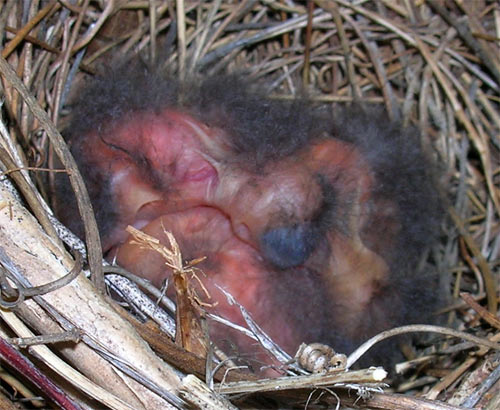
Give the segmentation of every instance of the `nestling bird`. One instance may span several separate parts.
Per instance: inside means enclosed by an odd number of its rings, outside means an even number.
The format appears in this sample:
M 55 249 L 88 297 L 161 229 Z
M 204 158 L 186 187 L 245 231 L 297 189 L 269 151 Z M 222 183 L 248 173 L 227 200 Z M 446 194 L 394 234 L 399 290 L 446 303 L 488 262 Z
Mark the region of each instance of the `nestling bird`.
M 89 83 L 73 106 L 71 123 L 65 133 L 89 190 L 103 240 L 103 252 L 117 257 L 118 264 L 158 285 L 171 274 L 159 255 L 135 245 L 124 229 L 130 224 L 166 242 L 164 229 L 173 232 L 186 260 L 207 256 L 198 267 L 206 274 L 199 277 L 217 305 L 212 310 L 238 324 L 244 324 L 237 308 L 230 306 L 216 284 L 231 293 L 278 344 L 293 356 L 301 342 L 320 342 L 331 345 L 337 351 L 347 353 L 371 335 L 396 325 L 422 320 L 435 296 L 434 285 L 426 275 L 416 270 L 417 260 L 436 239 L 440 218 L 440 201 L 427 156 L 423 153 L 417 132 L 390 122 L 380 111 L 352 107 L 333 112 L 327 107 L 317 107 L 305 100 L 282 101 L 266 98 L 264 85 L 256 86 L 233 75 L 180 82 L 144 68 L 118 70 Z M 214 323 L 210 331 L 215 342 L 229 340 L 239 353 L 270 363 L 254 341 Z M 65 206 L 59 216 L 76 232 L 82 234 L 75 207 Z

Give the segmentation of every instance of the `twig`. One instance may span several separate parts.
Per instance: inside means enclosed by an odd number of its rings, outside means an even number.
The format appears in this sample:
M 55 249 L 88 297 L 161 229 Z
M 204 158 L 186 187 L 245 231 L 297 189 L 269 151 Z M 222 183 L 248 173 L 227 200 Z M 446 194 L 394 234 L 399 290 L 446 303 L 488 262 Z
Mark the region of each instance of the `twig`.
M 362 355 L 377 343 L 391 337 L 402 334 L 416 332 L 431 332 L 451 336 L 470 341 L 479 345 L 488 347 L 496 350 L 500 350 L 500 344 L 492 342 L 486 339 L 480 338 L 466 333 L 443 327 L 431 325 L 408 325 L 399 327 L 379 333 L 379 334 L 371 338 L 360 346 L 352 353 L 348 356 L 347 361 L 346 368 L 350 368 Z
M 101 292 L 104 292 L 104 284 L 101 261 L 102 257 L 101 245 L 96 221 L 92 209 L 88 193 L 78 168 L 61 135 L 50 120 L 48 116 L 17 76 L 6 60 L 0 56 L 0 72 L 20 94 L 30 108 L 32 112 L 44 128 L 56 152 L 69 173 L 70 181 L 76 196 L 79 211 L 84 223 L 88 254 L 90 268 L 93 275 L 93 279 L 96 286 Z

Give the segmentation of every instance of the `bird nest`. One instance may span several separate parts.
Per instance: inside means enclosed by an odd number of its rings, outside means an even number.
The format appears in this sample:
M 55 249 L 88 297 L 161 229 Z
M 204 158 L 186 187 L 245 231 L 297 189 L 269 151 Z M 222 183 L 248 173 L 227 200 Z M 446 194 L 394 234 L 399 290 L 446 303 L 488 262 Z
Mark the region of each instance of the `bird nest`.
M 0 164 L 0 269 L 2 280 L 0 355 L 2 359 L 1 408 L 163 408 L 174 407 L 227 408 L 314 408 L 321 407 L 418 408 L 499 407 L 500 397 L 498 278 L 500 263 L 500 9 L 497 1 L 408 0 L 323 0 L 305 1 L 283 0 L 89 1 L 59 0 L 24 2 L 5 0 L 0 2 L 2 109 Z M 118 267 L 103 264 L 99 235 L 83 182 L 59 130 L 64 129 L 71 99 L 83 79 L 120 60 L 120 64 L 137 56 L 181 79 L 237 71 L 252 79 L 265 79 L 274 98 L 291 100 L 306 93 L 311 100 L 339 107 L 352 103 L 383 106 L 392 119 L 420 128 L 424 145 L 432 148 L 447 198 L 447 218 L 440 241 L 424 262 L 440 272 L 447 299 L 438 313 L 446 327 L 416 326 L 385 332 L 380 338 L 403 332 L 431 334 L 418 346 L 405 346 L 406 361 L 398 363 L 390 378 L 382 367 L 345 371 L 345 359 L 324 345 L 303 346 L 292 364 L 248 317 L 248 329 L 289 369 L 289 376 L 258 381 L 252 374 L 215 366 L 212 359 L 220 353 L 213 347 L 206 350 L 208 359 L 197 356 L 196 336 L 203 334 L 202 325 L 186 345 L 173 342 L 175 322 L 165 311 L 174 307 L 156 303 L 162 296 L 147 283 L 132 284 Z M 161 253 L 178 274 L 175 280 L 185 296 L 183 312 L 176 325 L 188 334 L 185 318 L 198 317 L 196 299 L 183 279 L 192 274 L 197 261 L 185 262 L 173 236 L 168 247 L 135 230 L 135 240 Z M 68 172 L 78 203 L 86 234 L 85 245 L 54 218 L 51 209 L 55 172 Z M 310 358 L 329 361 L 331 368 L 319 365 Z M 83 269 L 91 274 L 93 284 L 80 273 Z

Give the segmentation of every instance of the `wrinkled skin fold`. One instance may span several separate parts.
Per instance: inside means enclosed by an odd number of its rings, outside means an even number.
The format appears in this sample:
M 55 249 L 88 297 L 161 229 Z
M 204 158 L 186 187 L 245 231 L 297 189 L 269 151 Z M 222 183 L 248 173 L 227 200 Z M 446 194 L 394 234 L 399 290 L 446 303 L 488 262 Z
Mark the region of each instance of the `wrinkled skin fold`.
M 179 82 L 138 67 L 119 70 L 88 83 L 72 107 L 72 121 L 65 134 L 88 186 L 103 240 L 103 251 L 127 269 L 160 285 L 171 273 L 158 255 L 133 243 L 124 229 L 130 224 L 168 244 L 163 230 L 171 230 L 179 243 L 185 260 L 207 257 L 200 265 L 202 281 L 215 305 L 211 310 L 238 324 L 245 324 L 235 307 L 229 305 L 217 286 L 223 287 L 250 311 L 256 322 L 284 349 L 293 355 L 301 342 L 323 342 L 346 354 L 370 335 L 396 325 L 422 320 L 436 299 L 433 279 L 416 270 L 417 260 L 436 239 L 441 207 L 428 158 L 423 154 L 417 132 L 389 122 L 382 112 L 353 107 L 333 112 L 327 107 L 316 107 L 303 100 L 288 102 L 271 100 L 235 75 Z M 252 341 L 219 325 L 211 324 L 211 337 L 243 356 L 270 365 L 270 359 Z M 66 181 L 59 180 L 59 195 L 66 205 L 59 208 L 60 219 L 81 235 L 80 222 L 74 219 L 76 213 Z

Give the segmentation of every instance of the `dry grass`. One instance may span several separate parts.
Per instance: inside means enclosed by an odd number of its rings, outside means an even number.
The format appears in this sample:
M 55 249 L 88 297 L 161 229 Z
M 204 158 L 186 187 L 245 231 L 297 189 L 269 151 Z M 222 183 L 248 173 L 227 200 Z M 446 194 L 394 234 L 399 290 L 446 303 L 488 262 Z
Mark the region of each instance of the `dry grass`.
M 449 195 L 450 216 L 442 242 L 431 257 L 443 272 L 454 299 L 446 311 L 449 325 L 498 343 L 500 338 L 497 301 L 500 258 L 500 9 L 495 0 L 325 0 L 305 1 L 285 0 L 69 1 L 32 1 L 2 0 L 0 4 L 0 32 L 3 46 L 1 53 L 27 89 L 23 94 L 2 60 L 1 70 L 4 125 L 0 162 L 5 168 L 52 166 L 55 152 L 70 171 L 74 166 L 56 129 L 64 126 L 66 104 L 81 78 L 114 58 L 142 53 L 145 59 L 158 62 L 182 77 L 191 72 L 212 73 L 224 70 L 244 70 L 251 77 L 268 79 L 277 98 L 294 98 L 305 86 L 315 100 L 342 105 L 353 101 L 384 105 L 392 117 L 420 127 L 425 144 L 431 147 L 443 169 L 443 179 Z M 381 408 L 416 405 L 425 408 L 479 407 L 500 408 L 499 352 L 451 339 L 434 339 L 434 347 L 406 366 L 396 392 L 411 392 L 413 398 L 386 393 L 373 393 L 370 398 L 354 402 L 343 389 L 318 387 L 322 393 L 313 391 L 309 409 L 315 400 L 334 406 L 340 396 L 343 404 Z M 43 206 L 41 197 L 31 193 L 32 185 L 15 177 L 11 177 L 47 234 L 58 242 L 49 209 Z M 92 215 L 86 214 L 89 262 L 97 286 L 103 289 L 100 247 Z M 21 382 L 4 371 L 0 407 L 9 409 L 14 389 L 29 397 L 34 394 Z M 309 392 L 272 395 L 272 403 L 303 408 Z M 50 178 L 41 170 L 22 174 L 33 179 L 45 199 L 50 198 Z M 271 405 L 271 401 L 259 402 L 239 397 L 235 404 L 242 407 Z M 69 388 L 75 402 L 97 407 L 98 401 L 82 401 L 82 395 Z M 173 392 L 191 402 L 194 387 L 183 387 L 189 394 Z M 200 373 L 203 369 L 189 369 L 195 362 L 187 361 L 182 371 Z M 81 182 L 73 169 L 73 184 L 78 192 Z M 222 400 L 206 408 L 220 408 L 231 404 Z M 11 203 L 2 199 L 0 207 L 6 213 Z M 34 399 L 26 404 L 27 409 L 41 404 Z M 31 350 L 28 354 L 39 364 L 39 356 Z M 14 335 L 4 322 L 4 335 Z M 41 371 L 51 374 L 45 365 L 40 365 Z M 413 401 L 419 397 L 434 401 Z

